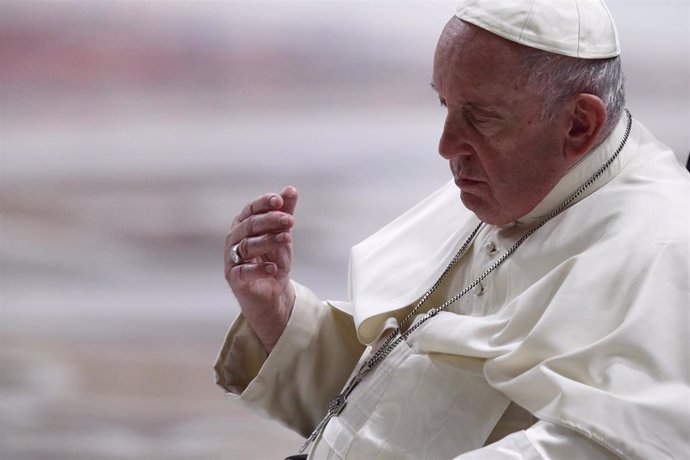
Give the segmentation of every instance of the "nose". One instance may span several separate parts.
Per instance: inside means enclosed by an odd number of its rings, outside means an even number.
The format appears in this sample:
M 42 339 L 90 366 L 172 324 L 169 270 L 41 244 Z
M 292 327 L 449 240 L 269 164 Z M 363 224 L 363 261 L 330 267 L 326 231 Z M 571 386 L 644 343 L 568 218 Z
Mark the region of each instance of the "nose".
M 474 150 L 469 142 L 464 129 L 456 122 L 452 122 L 448 117 L 445 122 L 442 134 L 439 143 L 438 150 L 440 155 L 445 159 L 449 160 L 458 156 L 466 156 L 474 154 Z

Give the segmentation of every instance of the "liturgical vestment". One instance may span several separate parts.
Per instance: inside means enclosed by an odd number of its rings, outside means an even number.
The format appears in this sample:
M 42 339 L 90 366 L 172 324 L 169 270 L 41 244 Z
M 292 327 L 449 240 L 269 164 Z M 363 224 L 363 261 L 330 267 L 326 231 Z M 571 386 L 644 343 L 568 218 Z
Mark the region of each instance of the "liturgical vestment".
M 688 351 L 690 294 L 688 270 L 690 177 L 670 151 L 638 122 L 634 121 L 624 148 L 602 175 L 566 208 L 532 235 L 494 271 L 457 302 L 422 325 L 355 388 L 343 413 L 331 420 L 311 451 L 310 459 L 520 459 L 571 458 L 682 459 L 690 453 L 690 377 Z M 329 400 L 340 391 L 355 367 L 407 313 L 437 279 L 479 221 L 462 206 L 456 186 L 451 182 L 353 249 L 350 262 L 349 302 L 321 301 L 307 288 L 296 283 L 297 299 L 286 329 L 269 356 L 241 314 L 231 327 L 215 366 L 217 383 L 257 411 L 307 436 L 325 413 Z M 506 226 L 484 225 L 447 278 L 420 310 L 436 307 L 475 280 L 525 234 L 567 199 L 611 157 L 623 140 L 627 121 L 624 117 L 611 135 L 574 167 L 529 214 Z

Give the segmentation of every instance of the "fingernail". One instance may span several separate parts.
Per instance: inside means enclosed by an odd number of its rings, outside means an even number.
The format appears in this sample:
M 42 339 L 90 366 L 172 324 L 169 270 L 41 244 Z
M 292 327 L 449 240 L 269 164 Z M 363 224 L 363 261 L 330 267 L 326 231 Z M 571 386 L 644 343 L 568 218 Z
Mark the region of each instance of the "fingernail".
M 265 266 L 265 272 L 269 274 L 273 274 L 274 273 L 276 269 L 275 265 L 270 264 Z
M 275 240 L 278 242 L 282 242 L 285 238 L 285 233 L 280 233 L 276 235 Z
M 290 220 L 289 221 L 289 217 L 285 215 L 280 218 L 280 223 L 283 225 L 288 225 Z
M 275 207 L 278 203 L 278 197 L 274 196 L 272 196 L 269 200 L 269 202 L 270 206 Z

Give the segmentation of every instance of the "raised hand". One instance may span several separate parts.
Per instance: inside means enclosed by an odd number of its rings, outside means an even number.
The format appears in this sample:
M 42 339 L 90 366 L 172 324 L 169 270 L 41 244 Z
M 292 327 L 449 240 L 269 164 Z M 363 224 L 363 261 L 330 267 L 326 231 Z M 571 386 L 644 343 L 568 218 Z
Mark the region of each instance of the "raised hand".
M 294 212 L 297 201 L 297 190 L 289 185 L 279 194 L 271 193 L 260 196 L 248 204 L 234 220 L 225 242 L 225 277 L 239 302 L 245 318 L 266 348 L 270 352 L 285 328 L 294 303 L 295 293 L 289 277 L 292 258 L 292 237 L 291 230 L 294 224 Z M 237 263 L 232 262 L 234 251 Z

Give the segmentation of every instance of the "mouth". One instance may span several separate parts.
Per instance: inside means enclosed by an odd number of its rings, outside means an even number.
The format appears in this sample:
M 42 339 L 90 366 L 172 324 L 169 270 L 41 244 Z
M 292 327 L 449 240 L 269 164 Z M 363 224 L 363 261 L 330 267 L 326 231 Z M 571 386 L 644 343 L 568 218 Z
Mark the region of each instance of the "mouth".
M 464 177 L 460 176 L 455 176 L 454 181 L 457 187 L 462 190 L 469 189 L 473 188 L 483 183 L 482 181 L 477 180 Z

